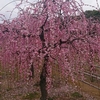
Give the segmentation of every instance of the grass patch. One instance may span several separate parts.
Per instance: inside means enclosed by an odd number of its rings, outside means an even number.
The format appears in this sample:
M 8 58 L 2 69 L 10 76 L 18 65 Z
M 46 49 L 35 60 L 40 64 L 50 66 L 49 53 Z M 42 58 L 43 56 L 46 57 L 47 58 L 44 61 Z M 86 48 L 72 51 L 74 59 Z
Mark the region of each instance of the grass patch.
M 71 94 L 72 97 L 77 98 L 82 98 L 83 97 L 79 92 L 75 92 Z
M 22 99 L 35 100 L 33 99 L 40 98 L 40 94 L 36 92 L 32 93 L 29 93 L 22 97 Z

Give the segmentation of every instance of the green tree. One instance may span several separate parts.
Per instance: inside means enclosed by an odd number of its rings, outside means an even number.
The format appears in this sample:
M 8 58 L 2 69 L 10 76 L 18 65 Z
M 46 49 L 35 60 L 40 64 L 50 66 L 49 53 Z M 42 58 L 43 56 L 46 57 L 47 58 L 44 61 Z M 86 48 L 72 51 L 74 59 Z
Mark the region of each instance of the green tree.
M 100 21 L 100 11 L 96 10 L 87 10 L 84 12 L 86 17 L 88 18 L 92 18 L 91 17 L 95 19 L 99 19 Z

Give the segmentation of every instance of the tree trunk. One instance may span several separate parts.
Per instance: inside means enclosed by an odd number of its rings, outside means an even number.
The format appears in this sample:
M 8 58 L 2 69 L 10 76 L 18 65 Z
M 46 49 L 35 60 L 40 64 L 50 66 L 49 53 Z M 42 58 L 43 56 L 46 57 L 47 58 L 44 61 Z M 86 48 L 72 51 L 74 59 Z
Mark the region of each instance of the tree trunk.
M 44 58 L 44 62 L 42 70 L 40 77 L 40 84 L 41 96 L 40 100 L 47 100 L 48 96 L 48 93 L 46 89 L 46 80 L 47 70 L 48 56 L 47 54 Z
M 29 80 L 34 78 L 34 66 L 32 62 L 30 69 L 31 73 L 31 75 L 29 75 Z
M 32 62 L 31 68 L 32 69 L 30 69 L 32 73 L 31 77 L 34 78 L 34 66 Z

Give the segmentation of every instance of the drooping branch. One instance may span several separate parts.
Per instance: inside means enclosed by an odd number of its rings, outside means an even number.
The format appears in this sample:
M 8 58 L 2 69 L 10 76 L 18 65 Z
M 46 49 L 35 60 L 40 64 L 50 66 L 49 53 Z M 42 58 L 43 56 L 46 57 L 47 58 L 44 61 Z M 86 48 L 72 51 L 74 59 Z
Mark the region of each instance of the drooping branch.
M 40 28 L 41 28 L 41 34 L 39 35 L 40 39 L 42 42 L 42 47 L 45 47 L 45 43 L 43 42 L 45 42 L 44 31 L 44 27 L 47 21 L 48 17 L 48 14 L 47 16 L 44 23 L 43 24 Z

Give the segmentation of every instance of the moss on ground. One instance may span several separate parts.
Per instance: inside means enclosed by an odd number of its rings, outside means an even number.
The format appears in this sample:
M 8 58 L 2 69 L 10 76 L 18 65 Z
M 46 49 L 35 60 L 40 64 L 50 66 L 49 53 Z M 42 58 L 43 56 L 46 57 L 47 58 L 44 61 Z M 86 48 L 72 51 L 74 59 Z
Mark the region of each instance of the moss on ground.
M 77 98 L 82 98 L 83 97 L 79 92 L 75 92 L 71 94 L 72 97 Z

